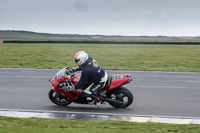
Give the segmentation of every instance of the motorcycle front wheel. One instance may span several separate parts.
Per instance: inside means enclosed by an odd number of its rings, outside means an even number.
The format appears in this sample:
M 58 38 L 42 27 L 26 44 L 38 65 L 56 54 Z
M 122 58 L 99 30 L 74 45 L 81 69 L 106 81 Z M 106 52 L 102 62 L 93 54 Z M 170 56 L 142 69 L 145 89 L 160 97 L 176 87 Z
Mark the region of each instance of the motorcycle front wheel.
M 134 97 L 133 99 L 133 94 L 128 89 L 124 87 L 120 87 L 112 91 L 107 93 L 107 98 L 111 99 L 115 101 L 116 101 L 118 102 L 114 102 L 108 101 L 108 103 L 112 106 L 116 108 L 125 108 L 131 105 L 133 101 Z
M 55 91 L 51 90 L 49 92 L 49 99 L 55 104 L 59 106 L 66 106 L 70 104 L 71 104 L 72 101 L 67 98 L 64 96 Z

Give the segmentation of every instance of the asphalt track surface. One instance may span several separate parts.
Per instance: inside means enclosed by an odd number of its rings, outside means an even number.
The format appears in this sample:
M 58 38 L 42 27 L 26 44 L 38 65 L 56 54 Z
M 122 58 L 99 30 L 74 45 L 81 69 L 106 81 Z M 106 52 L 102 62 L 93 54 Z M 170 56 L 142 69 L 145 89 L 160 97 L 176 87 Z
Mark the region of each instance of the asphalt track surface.
M 59 111 L 68 112 L 72 113 L 75 112 L 85 113 L 114 114 L 119 114 L 149 116 L 165 116 L 196 117 L 200 117 L 200 73 L 192 73 L 160 72 L 127 71 L 108 71 L 109 75 L 115 74 L 126 73 L 131 74 L 133 78 L 133 82 L 124 86 L 128 88 L 132 92 L 134 96 L 134 100 L 132 105 L 124 109 L 120 109 L 114 108 L 108 104 L 103 104 L 98 108 L 93 105 L 87 105 L 75 104 L 73 103 L 68 106 L 64 107 L 56 106 L 50 101 L 48 97 L 48 93 L 51 88 L 51 85 L 48 80 L 59 70 L 31 69 L 8 69 L 0 68 L 0 109 L 9 109 L 32 110 Z

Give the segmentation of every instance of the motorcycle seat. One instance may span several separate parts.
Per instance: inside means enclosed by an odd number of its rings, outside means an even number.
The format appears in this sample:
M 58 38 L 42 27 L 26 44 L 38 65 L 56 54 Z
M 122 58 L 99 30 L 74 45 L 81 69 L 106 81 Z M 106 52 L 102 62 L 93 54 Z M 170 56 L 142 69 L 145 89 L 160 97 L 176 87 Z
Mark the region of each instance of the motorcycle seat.
M 112 76 L 108 76 L 108 80 L 106 81 L 106 85 L 103 87 L 107 89 L 110 87 L 112 79 Z

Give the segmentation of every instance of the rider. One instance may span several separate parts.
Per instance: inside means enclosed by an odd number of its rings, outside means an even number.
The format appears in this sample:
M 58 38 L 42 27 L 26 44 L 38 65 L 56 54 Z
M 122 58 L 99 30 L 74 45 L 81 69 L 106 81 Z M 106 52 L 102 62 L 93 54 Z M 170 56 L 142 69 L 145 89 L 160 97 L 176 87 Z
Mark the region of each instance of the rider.
M 98 64 L 96 60 L 89 56 L 88 55 L 87 53 L 83 51 L 80 51 L 76 53 L 74 59 L 75 57 L 75 62 L 77 66 L 79 66 L 76 70 L 76 71 L 81 70 L 81 77 L 80 79 L 74 86 L 76 90 L 79 89 L 80 89 L 84 86 L 87 81 L 90 83 L 89 87 L 86 88 L 83 92 L 84 97 L 86 97 L 88 101 L 93 100 L 98 107 L 104 98 L 101 98 L 96 96 L 98 95 L 94 94 L 104 87 L 108 78 L 108 74 L 107 73 L 103 68 L 102 66 Z

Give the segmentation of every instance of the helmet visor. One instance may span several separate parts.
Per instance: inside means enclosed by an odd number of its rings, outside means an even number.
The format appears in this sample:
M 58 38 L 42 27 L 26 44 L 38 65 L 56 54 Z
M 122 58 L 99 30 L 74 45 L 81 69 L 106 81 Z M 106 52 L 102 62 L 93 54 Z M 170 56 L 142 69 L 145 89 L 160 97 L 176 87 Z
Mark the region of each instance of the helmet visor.
M 78 63 L 80 60 L 81 59 L 75 59 L 75 63 Z

